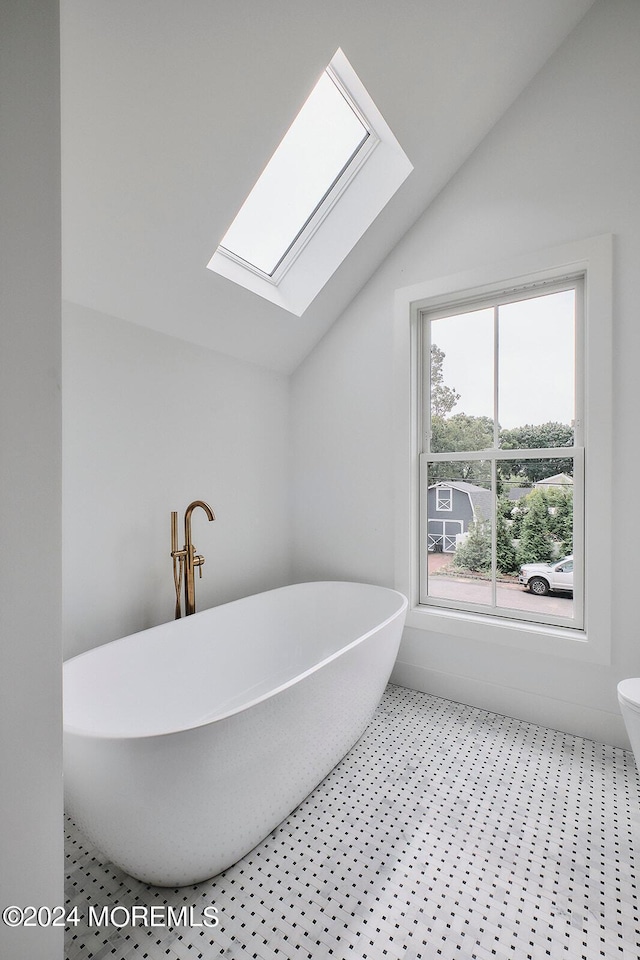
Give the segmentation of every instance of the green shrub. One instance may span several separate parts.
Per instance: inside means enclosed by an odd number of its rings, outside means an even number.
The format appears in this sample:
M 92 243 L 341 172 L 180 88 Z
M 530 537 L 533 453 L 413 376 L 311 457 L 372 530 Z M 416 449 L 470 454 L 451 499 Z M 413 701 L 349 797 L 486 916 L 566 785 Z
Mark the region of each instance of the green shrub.
M 481 520 L 474 520 L 470 525 L 465 541 L 456 549 L 453 560 L 454 566 L 475 571 L 486 571 L 491 569 L 491 534 L 489 525 Z

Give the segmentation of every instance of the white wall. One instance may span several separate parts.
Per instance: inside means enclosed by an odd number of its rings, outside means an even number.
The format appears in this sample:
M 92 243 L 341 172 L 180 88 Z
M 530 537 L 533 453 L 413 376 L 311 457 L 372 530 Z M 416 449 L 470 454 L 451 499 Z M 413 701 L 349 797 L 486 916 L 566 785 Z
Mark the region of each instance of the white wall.
M 292 395 L 295 489 L 294 566 L 299 579 L 332 576 L 394 584 L 393 416 L 393 297 L 396 288 L 602 233 L 614 233 L 614 485 L 602 494 L 627 507 L 618 520 L 615 543 L 613 657 L 610 669 L 407 629 L 394 677 L 398 682 L 577 733 L 627 745 L 616 702 L 615 685 L 620 677 L 640 674 L 640 638 L 637 623 L 637 581 L 640 510 L 628 511 L 629 497 L 639 484 L 637 427 L 640 326 L 638 322 L 638 264 L 640 260 L 640 5 L 634 0 L 600 0 L 435 201 L 293 377 Z
M 60 217 L 58 0 L 3 0 L 0 10 L 0 400 L 0 725 L 0 907 L 63 904 L 62 849 L 60 563 Z M 51 960 L 62 955 L 62 929 L 11 929 L 0 922 L 0 956 L 5 960 Z
M 173 618 L 174 600 L 170 544 L 170 511 L 179 511 L 181 541 L 185 508 L 195 498 L 209 502 L 217 517 L 211 524 L 201 510 L 193 512 L 193 541 L 206 560 L 202 580 L 195 578 L 198 610 L 291 581 L 290 561 L 288 380 L 282 376 L 72 304 L 65 304 L 63 312 L 63 599 L 63 635 L 65 658 L 104 642 Z

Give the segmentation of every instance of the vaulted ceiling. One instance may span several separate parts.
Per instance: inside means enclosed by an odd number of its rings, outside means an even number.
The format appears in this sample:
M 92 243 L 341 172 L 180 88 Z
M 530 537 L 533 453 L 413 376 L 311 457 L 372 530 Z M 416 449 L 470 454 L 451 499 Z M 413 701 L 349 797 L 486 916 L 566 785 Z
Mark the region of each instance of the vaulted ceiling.
M 592 5 L 591 0 L 184 0 L 61 0 L 63 223 L 63 294 L 68 301 L 276 370 L 290 372 L 314 346 L 388 254 Z M 209 258 L 319 75 L 338 47 L 342 48 L 413 164 L 415 169 L 300 319 L 206 269 Z

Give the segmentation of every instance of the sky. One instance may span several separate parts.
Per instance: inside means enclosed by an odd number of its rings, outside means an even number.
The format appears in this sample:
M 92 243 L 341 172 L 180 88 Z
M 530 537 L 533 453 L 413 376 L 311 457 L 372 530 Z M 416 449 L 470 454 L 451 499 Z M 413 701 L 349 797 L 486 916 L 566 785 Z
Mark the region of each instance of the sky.
M 502 428 L 556 421 L 570 425 L 574 419 L 575 296 L 573 290 L 547 295 L 499 307 L 499 423 Z M 445 354 L 442 371 L 444 384 L 454 389 L 461 396 L 452 412 L 493 417 L 493 308 L 432 321 L 432 340 Z

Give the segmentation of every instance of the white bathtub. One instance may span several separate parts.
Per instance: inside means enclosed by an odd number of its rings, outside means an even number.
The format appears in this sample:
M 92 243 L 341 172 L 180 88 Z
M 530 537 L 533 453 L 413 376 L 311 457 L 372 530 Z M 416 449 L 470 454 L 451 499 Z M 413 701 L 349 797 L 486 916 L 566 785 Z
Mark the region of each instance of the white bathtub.
M 111 861 L 136 878 L 155 885 L 174 886 L 196 883 L 227 869 L 269 834 L 319 783 L 362 735 L 382 695 L 396 656 L 405 616 L 407 600 L 394 590 L 356 583 L 322 582 L 289 586 L 223 605 L 96 648 L 64 663 L 65 808 L 80 828 Z

